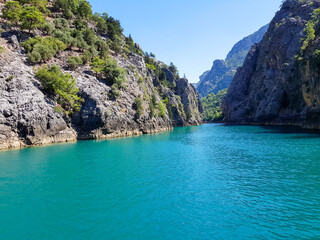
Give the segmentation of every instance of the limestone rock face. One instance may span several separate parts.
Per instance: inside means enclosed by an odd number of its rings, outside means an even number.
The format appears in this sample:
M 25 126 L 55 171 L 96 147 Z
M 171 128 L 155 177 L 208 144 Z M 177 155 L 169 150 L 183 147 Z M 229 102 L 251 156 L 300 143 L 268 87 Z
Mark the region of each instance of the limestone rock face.
M 302 42 L 301 40 L 305 35 L 304 29 L 306 24 L 311 18 L 312 13 L 315 9 L 320 8 L 320 1 L 302 1 L 288 0 L 283 3 L 281 10 L 276 15 L 270 24 L 270 28 L 260 43 L 252 47 L 248 55 L 242 68 L 238 70 L 229 88 L 229 90 L 223 104 L 223 109 L 225 117 L 225 121 L 229 123 L 297 125 L 304 128 L 319 129 L 320 125 L 319 82 L 319 65 L 314 60 L 314 53 L 319 47 L 319 39 L 320 35 L 318 27 L 316 30 L 316 37 L 314 41 L 310 42 L 308 48 L 304 52 L 300 60 L 297 60 L 297 55 L 301 53 Z
M 55 105 L 53 101 L 46 97 L 39 88 L 39 83 L 34 78 L 33 69 L 23 63 L 23 55 L 11 51 L 7 48 L 4 53 L 0 57 L 0 144 L 0 149 L 22 147 L 29 145 L 36 145 L 75 140 L 77 136 L 76 132 L 67 124 L 63 117 L 53 111 Z
M 186 79 L 176 79 L 164 63 L 159 62 L 167 74 L 170 87 L 163 86 L 156 75 L 146 67 L 143 57 L 133 53 L 128 54 L 128 56 L 112 55 L 119 65 L 127 71 L 127 87 L 121 90 L 121 96 L 115 100 L 109 97 L 111 87 L 102 79 L 97 78 L 88 65 L 83 66 L 74 71 L 68 71 L 67 58 L 74 53 L 68 50 L 61 53 L 45 64 L 48 65 L 57 64 L 76 79 L 79 94 L 84 100 L 81 110 L 77 113 L 71 115 L 67 115 L 56 110 L 59 106 L 54 97 L 46 94 L 43 90 L 40 83 L 35 77 L 35 72 L 41 65 L 31 66 L 27 63 L 26 58 L 16 36 L 6 29 L 0 40 L 0 45 L 5 49 L 0 54 L 0 149 L 15 148 L 61 142 L 72 141 L 80 139 L 103 139 L 152 133 L 170 130 L 175 126 L 185 126 L 198 125 L 202 123 L 202 108 L 197 91 Z M 153 97 L 158 104 L 163 103 L 163 113 L 151 114 L 150 102 Z M 134 104 L 136 98 L 143 99 L 143 114 L 138 116 Z

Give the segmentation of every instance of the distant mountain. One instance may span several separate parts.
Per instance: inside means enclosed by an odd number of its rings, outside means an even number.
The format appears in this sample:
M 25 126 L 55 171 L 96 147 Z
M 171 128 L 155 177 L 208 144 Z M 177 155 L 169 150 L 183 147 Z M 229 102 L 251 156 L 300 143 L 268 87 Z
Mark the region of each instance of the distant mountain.
M 213 62 L 213 66 L 211 70 L 204 73 L 200 76 L 200 81 L 196 87 L 201 97 L 205 97 L 211 93 L 217 94 L 221 90 L 228 88 L 233 78 L 238 67 L 241 67 L 251 47 L 256 43 L 260 42 L 263 37 L 265 33 L 268 29 L 269 25 L 267 25 L 258 30 L 258 31 L 236 43 L 232 49 L 228 54 L 225 60 L 216 60 Z

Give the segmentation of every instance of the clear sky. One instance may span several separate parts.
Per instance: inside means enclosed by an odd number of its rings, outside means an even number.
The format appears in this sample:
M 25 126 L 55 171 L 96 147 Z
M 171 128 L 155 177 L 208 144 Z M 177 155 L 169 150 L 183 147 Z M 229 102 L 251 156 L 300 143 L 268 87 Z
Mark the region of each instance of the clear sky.
M 131 34 L 134 40 L 141 45 L 144 51 L 153 52 L 158 59 L 168 64 L 173 61 L 177 66 L 181 76 L 186 75 L 190 82 L 198 82 L 200 75 L 205 71 L 211 68 L 213 60 L 218 59 L 224 59 L 235 43 L 271 21 L 275 14 L 279 9 L 282 0 L 157 0 L 153 1 L 147 0 L 90 0 L 93 10 L 100 13 L 105 12 L 117 19 L 119 19 L 124 30 L 125 35 Z

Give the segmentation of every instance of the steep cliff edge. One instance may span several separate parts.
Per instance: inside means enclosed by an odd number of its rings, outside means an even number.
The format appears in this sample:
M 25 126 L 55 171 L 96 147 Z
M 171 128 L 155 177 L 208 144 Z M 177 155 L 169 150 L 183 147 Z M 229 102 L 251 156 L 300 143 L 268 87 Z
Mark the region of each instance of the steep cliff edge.
M 270 24 L 269 29 L 260 43 L 253 46 L 248 55 L 242 68 L 238 70 L 230 86 L 226 97 L 223 104 L 223 110 L 226 122 L 231 123 L 256 124 L 296 125 L 309 129 L 320 129 L 320 121 L 319 114 L 320 110 L 319 93 L 319 68 L 318 55 L 320 47 L 319 42 L 320 33 L 319 30 L 319 15 L 315 10 L 320 8 L 320 1 L 299 0 L 288 0 L 283 3 L 280 11 L 276 15 Z M 310 30 L 310 23 L 314 24 Z
M 205 97 L 209 94 L 213 93 L 216 94 L 220 91 L 228 88 L 233 78 L 238 67 L 242 66 L 246 56 L 253 44 L 260 42 L 263 36 L 268 29 L 268 25 L 264 26 L 254 33 L 244 38 L 235 44 L 231 50 L 228 54 L 225 60 L 215 60 L 212 67 L 210 71 L 207 71 L 200 76 L 200 81 L 197 85 L 197 89 L 199 92 L 201 98 Z
M 41 28 L 37 29 L 30 33 L 11 25 L 5 19 L 0 19 L 1 30 L 0 47 L 0 149 L 15 148 L 84 139 L 103 139 L 152 133 L 169 130 L 176 126 L 183 126 L 198 125 L 202 123 L 202 108 L 197 91 L 186 79 L 178 77 L 177 73 L 169 66 L 155 59 L 143 54 L 139 45 L 135 44 L 130 51 L 126 48 L 126 37 L 121 34 L 118 38 L 118 48 L 112 49 L 115 40 L 111 41 L 107 34 L 98 34 L 96 23 L 90 20 L 84 20 L 99 39 L 109 45 L 107 58 L 115 60 L 118 66 L 124 69 L 126 73 L 126 82 L 125 87 L 114 90 L 114 86 L 95 72 L 88 62 L 74 69 L 70 68 L 69 56 L 82 56 L 85 52 L 90 51 L 71 46 L 59 52 L 44 62 L 31 64 L 25 49 L 20 44 L 35 35 L 46 39 L 48 34 Z M 61 68 L 63 73 L 69 73 L 76 81 L 76 86 L 79 90 L 77 94 L 82 100 L 80 109 L 71 113 L 64 109 L 55 96 L 45 91 L 43 84 L 36 76 L 36 71 L 47 65 L 50 66 L 55 65 Z M 53 25 L 54 20 L 63 18 L 61 12 L 53 11 L 52 4 L 56 1 L 49 1 L 48 9 L 53 13 L 45 20 Z M 78 31 L 76 23 L 77 19 L 71 16 L 68 21 L 72 32 Z M 0 11 L 4 5 L 5 1 L 0 2 Z M 106 21 L 114 21 L 114 19 L 106 17 Z M 97 55 L 101 53 L 97 46 Z M 117 97 L 113 96 L 116 91 Z

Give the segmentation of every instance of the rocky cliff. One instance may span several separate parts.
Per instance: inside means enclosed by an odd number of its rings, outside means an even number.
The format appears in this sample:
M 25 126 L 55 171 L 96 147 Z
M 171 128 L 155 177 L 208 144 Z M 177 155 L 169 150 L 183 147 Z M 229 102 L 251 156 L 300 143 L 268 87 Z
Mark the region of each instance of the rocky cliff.
M 238 70 L 230 87 L 227 95 L 225 99 L 223 109 L 226 122 L 230 123 L 295 125 L 310 129 L 319 129 L 320 125 L 319 78 L 319 56 L 320 47 L 319 16 L 320 0 L 314 1 L 288 0 L 283 3 L 280 11 L 276 15 L 271 23 L 268 31 L 260 43 L 252 47 L 248 55 L 242 68 Z
M 89 64 L 85 64 L 72 71 L 68 66 L 68 56 L 79 55 L 81 51 L 70 48 L 57 53 L 54 57 L 44 63 L 32 64 L 28 62 L 26 53 L 20 43 L 35 35 L 43 36 L 41 29 L 30 34 L 26 31 L 22 31 L 9 25 L 7 21 L 1 19 L 0 58 L 0 149 L 15 148 L 84 139 L 102 139 L 151 133 L 169 130 L 176 126 L 183 126 L 198 125 L 202 123 L 202 108 L 197 91 L 186 79 L 177 77 L 167 65 L 155 59 L 162 72 L 166 73 L 165 82 L 160 80 L 154 69 L 147 67 L 144 56 L 131 52 L 123 54 L 109 50 L 109 56 L 116 61 L 118 65 L 126 70 L 126 88 L 120 89 L 120 97 L 114 98 L 109 96 L 112 86 L 95 74 Z M 76 80 L 76 85 L 79 90 L 78 94 L 83 100 L 80 111 L 70 114 L 63 110 L 54 97 L 45 91 L 41 83 L 35 76 L 35 71 L 45 65 L 54 65 L 58 65 L 64 72 L 72 75 Z M 139 113 L 136 104 L 135 99 L 142 99 Z M 107 37 L 101 36 L 102 41 L 108 41 Z M 53 14 L 46 21 L 52 21 Z M 95 27 L 89 22 L 90 26 L 96 31 Z M 140 48 L 136 43 L 136 48 Z
M 260 42 L 263 36 L 268 29 L 268 24 L 260 29 L 256 32 L 246 37 L 234 45 L 232 49 L 228 54 L 225 60 L 215 60 L 212 67 L 210 71 L 206 71 L 203 75 L 200 76 L 200 81 L 197 85 L 197 89 L 201 97 L 205 97 L 209 94 L 213 93 L 216 94 L 220 91 L 228 88 L 233 78 L 238 67 L 242 66 L 246 56 L 253 44 Z

